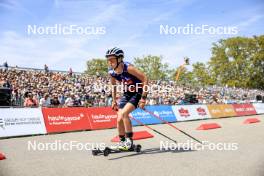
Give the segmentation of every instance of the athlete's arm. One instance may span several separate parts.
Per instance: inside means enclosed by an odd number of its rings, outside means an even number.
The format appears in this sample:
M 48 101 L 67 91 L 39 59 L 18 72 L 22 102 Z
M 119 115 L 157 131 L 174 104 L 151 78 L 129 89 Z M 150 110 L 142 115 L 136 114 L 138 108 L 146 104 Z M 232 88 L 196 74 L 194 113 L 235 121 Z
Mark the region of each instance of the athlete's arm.
M 117 110 L 116 94 L 116 79 L 114 78 L 110 75 L 109 74 L 110 78 L 111 85 L 112 95 L 112 109 Z
M 116 79 L 111 76 L 110 77 L 111 87 L 112 93 L 112 97 L 113 101 L 116 101 Z
M 143 89 L 142 97 L 146 97 L 148 93 L 148 79 L 146 75 L 144 73 L 133 66 L 131 65 L 129 65 L 128 68 L 128 73 L 132 74 L 133 75 L 138 78 L 138 79 L 142 81 L 142 85 Z

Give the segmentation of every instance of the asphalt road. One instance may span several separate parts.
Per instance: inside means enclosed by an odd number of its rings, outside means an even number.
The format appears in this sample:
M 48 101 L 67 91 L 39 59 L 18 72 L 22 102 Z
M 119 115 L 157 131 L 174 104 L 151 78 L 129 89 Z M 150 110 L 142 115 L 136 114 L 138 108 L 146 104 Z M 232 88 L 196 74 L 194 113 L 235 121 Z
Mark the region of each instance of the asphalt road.
M 90 150 L 81 149 L 81 147 L 88 149 L 96 144 L 107 143 L 106 145 L 110 145 L 110 139 L 116 135 L 116 129 L 76 132 L 58 134 L 13 138 L 0 140 L 0 151 L 6 155 L 7 159 L 0 161 L 0 176 L 53 176 L 61 175 L 66 176 L 113 175 L 131 176 L 144 175 L 184 175 L 188 176 L 195 175 L 237 176 L 264 176 L 264 115 L 239 117 L 175 123 L 174 125 L 201 140 L 206 141 L 205 149 L 187 146 L 188 143 L 192 143 L 189 138 L 165 124 L 150 126 L 179 141 L 178 146 L 161 136 L 150 131 L 144 127 L 134 127 L 135 131 L 147 130 L 156 137 L 137 141 L 135 142 L 142 145 L 142 152 L 138 154 L 133 152 L 111 154 L 107 157 L 101 156 L 92 156 Z M 195 129 L 202 123 L 208 123 L 215 122 L 222 126 L 222 128 L 212 130 L 202 131 Z M 70 144 L 71 140 L 73 145 L 78 145 L 80 150 L 75 147 L 71 150 L 66 151 L 62 149 L 49 147 L 56 143 L 62 145 Z M 244 119 L 255 117 L 259 118 L 262 122 L 248 125 L 243 124 Z M 164 150 L 165 144 L 169 144 L 168 148 Z M 37 150 L 33 150 L 34 145 L 38 147 Z

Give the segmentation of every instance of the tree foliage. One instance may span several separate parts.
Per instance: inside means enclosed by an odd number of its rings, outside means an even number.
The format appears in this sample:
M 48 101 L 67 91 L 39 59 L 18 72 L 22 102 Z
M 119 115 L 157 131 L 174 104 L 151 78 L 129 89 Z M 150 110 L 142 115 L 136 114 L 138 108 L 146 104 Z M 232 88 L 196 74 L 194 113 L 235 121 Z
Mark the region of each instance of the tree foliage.
M 147 75 L 150 80 L 163 80 L 168 78 L 170 74 L 170 71 L 167 63 L 162 63 L 162 56 L 153 56 L 150 55 L 146 56 L 141 57 L 143 58 L 136 57 L 138 58 L 134 58 L 134 63 L 135 67 L 136 67 L 142 71 Z
M 92 59 L 87 61 L 87 67 L 86 74 L 91 75 L 91 76 L 94 75 L 100 75 L 105 76 L 107 75 L 108 65 L 106 59 L 94 58 Z
M 252 38 L 240 37 L 231 38 L 227 39 L 223 39 L 218 42 L 213 44 L 212 51 L 212 56 L 209 62 L 209 66 L 210 72 L 214 80 L 221 85 L 233 86 L 247 88 L 256 88 L 263 89 L 264 87 L 264 36 L 255 37 Z

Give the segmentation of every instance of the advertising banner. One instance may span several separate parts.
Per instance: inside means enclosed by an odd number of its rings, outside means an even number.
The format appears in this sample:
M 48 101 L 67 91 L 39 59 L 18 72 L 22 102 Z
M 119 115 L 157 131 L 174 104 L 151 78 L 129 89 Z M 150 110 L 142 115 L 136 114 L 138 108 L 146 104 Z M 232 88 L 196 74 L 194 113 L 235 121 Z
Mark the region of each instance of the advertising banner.
M 145 109 L 153 113 L 163 119 L 169 122 L 175 122 L 176 120 L 176 118 L 172 110 L 171 106 L 163 105 L 159 105 L 155 106 L 148 106 L 144 107 L 147 108 Z M 143 109 L 138 108 L 132 112 L 131 115 L 135 118 L 139 120 L 144 124 L 158 124 L 163 123 L 163 122 L 149 113 L 142 110 Z M 138 123 L 132 120 L 132 124 L 135 125 L 139 125 Z
M 186 121 L 190 120 L 205 119 L 211 118 L 211 117 L 206 105 L 178 105 L 180 106 L 176 105 L 178 106 L 172 106 L 173 111 L 177 119 L 177 121 Z
M 254 103 L 253 105 L 258 115 L 259 114 L 264 114 L 264 103 Z
M 220 104 L 215 104 L 217 105 L 207 105 L 207 106 L 212 118 L 216 118 L 225 117 L 224 105 Z
M 87 112 L 89 118 L 89 122 L 92 130 L 101 129 L 114 128 L 116 127 L 117 119 L 117 112 L 112 110 L 111 107 L 96 107 L 92 108 L 87 108 L 86 112 Z
M 257 114 L 257 113 L 253 105 L 251 104 L 235 104 L 231 105 L 233 106 L 235 111 L 238 117 L 239 116 L 252 115 Z
M 47 134 L 42 114 L 40 108 L 0 108 L 0 137 L 19 136 L 23 135 L 42 134 Z
M 87 111 L 87 108 L 42 108 L 42 111 L 46 127 L 48 133 L 58 132 L 73 131 L 91 129 L 89 118 Z

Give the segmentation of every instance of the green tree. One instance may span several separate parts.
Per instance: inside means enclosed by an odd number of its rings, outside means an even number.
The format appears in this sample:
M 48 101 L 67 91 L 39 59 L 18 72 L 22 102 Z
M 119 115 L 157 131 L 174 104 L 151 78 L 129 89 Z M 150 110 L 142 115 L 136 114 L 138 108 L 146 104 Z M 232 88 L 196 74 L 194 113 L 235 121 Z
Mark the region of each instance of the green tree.
M 85 73 L 89 75 L 94 75 L 99 74 L 105 76 L 107 75 L 108 65 L 106 59 L 94 58 L 92 59 L 87 61 L 87 69 Z
M 168 78 L 170 74 L 170 71 L 167 63 L 162 63 L 162 56 L 153 56 L 150 55 L 146 56 L 141 57 L 143 58 L 136 57 L 138 58 L 134 58 L 134 63 L 135 67 L 136 67 L 142 71 L 147 75 L 150 80 L 163 80 Z
M 264 35 L 258 37 L 256 36 L 255 35 L 253 41 L 255 46 L 254 50 L 255 48 L 255 53 L 252 57 L 251 61 L 250 77 L 249 81 L 248 86 L 254 88 L 258 88 L 264 90 Z
M 263 46 L 264 40 L 262 35 L 258 37 L 250 38 L 242 37 L 238 37 L 223 39 L 218 42 L 213 44 L 212 51 L 212 56 L 209 62 L 209 68 L 212 76 L 219 84 L 224 85 L 240 87 L 247 88 L 259 88 L 263 89 L 263 71 L 264 67 Z
M 211 85 L 215 84 L 215 80 L 211 77 L 210 72 L 208 68 L 205 64 L 200 62 L 197 62 L 192 65 L 193 69 L 192 74 L 193 72 L 193 78 L 198 84 L 203 85 Z

